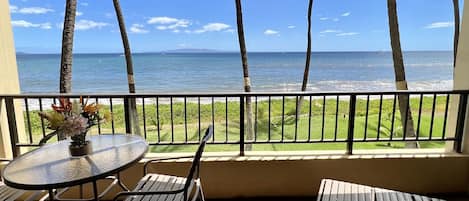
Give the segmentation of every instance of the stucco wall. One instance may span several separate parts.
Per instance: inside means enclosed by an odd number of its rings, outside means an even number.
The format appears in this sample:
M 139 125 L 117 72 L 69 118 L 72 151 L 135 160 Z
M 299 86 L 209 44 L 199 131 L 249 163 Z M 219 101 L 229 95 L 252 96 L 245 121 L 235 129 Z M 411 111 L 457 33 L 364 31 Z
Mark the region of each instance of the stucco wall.
M 278 196 L 316 196 L 321 178 L 331 178 L 369 185 L 422 194 L 447 193 L 464 193 L 468 190 L 469 157 L 461 155 L 432 154 L 376 155 L 356 155 L 352 156 L 334 155 L 292 155 L 288 153 L 284 156 L 250 156 L 246 157 L 228 156 L 219 157 L 213 156 L 204 158 L 201 169 L 201 174 L 204 191 L 207 198 L 269 197 Z M 156 172 L 185 176 L 191 162 L 185 161 L 159 163 L 150 169 Z M 129 186 L 134 186 L 143 175 L 142 170 L 142 162 L 121 173 L 125 183 Z
M 454 73 L 454 89 L 469 89 L 469 79 L 466 78 L 469 74 L 469 12 L 469 2 L 464 3 L 464 11 L 462 19 L 461 29 L 459 41 L 457 58 L 456 63 L 456 67 Z
M 453 81 L 454 89 L 466 90 L 469 89 L 469 81 L 468 77 L 469 73 L 469 2 L 465 2 L 464 7 L 464 11 L 462 19 L 461 29 L 459 41 L 457 57 L 456 62 L 456 66 L 454 70 L 454 79 Z M 464 140 L 463 146 L 463 150 L 465 153 L 469 153 L 469 137 L 467 137 L 468 129 L 467 131 L 467 127 L 464 132 L 466 134 Z M 457 113 L 455 110 L 458 99 L 456 97 L 452 102 L 450 114 Z M 449 122 L 456 122 L 455 117 L 449 119 Z M 469 125 L 469 119 L 466 115 L 466 125 Z M 469 114 L 469 107 L 467 112 Z M 449 130 L 450 132 L 453 130 Z
M 16 94 L 20 93 L 19 81 L 17 68 L 15 48 L 14 46 L 13 33 L 10 18 L 9 4 L 7 0 L 2 0 L 0 3 L 0 73 L 0 94 Z M 8 126 L 6 115 L 5 103 L 4 100 L 0 100 L 0 157 L 11 157 L 11 151 Z M 14 103 L 19 106 L 15 108 L 18 127 L 18 133 L 24 133 L 23 116 L 19 101 Z

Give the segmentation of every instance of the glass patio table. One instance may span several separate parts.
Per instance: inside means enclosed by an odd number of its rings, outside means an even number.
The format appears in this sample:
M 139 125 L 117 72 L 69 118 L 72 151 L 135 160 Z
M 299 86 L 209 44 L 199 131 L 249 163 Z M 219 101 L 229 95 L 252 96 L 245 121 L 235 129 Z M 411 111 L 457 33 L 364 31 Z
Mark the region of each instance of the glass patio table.
M 108 176 L 117 174 L 118 183 L 123 188 L 128 190 L 120 181 L 119 172 L 129 167 L 143 158 L 148 149 L 148 145 L 144 139 L 138 136 L 121 134 L 101 134 L 103 135 L 92 136 L 88 138 L 92 143 L 93 153 L 80 157 L 71 157 L 67 148 L 71 141 L 66 140 L 46 145 L 20 156 L 12 161 L 4 168 L 3 175 L 4 183 L 9 186 L 14 188 L 28 190 L 48 190 L 51 200 L 55 199 L 54 193 L 54 189 L 64 188 L 82 184 L 92 182 L 93 188 L 94 200 L 99 200 L 97 185 L 97 180 L 106 178 Z

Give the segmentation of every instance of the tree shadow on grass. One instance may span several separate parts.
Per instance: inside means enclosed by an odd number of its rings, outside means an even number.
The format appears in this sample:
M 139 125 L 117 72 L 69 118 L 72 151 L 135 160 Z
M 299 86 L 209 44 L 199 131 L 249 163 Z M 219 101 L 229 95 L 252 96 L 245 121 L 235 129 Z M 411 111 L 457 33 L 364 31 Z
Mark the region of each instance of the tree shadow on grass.
M 185 146 L 197 146 L 195 145 L 191 145 L 187 144 L 189 145 L 158 145 L 160 147 L 154 147 L 150 150 L 153 152 L 164 152 L 166 153 L 179 151 L 183 149 L 184 147 Z M 187 141 L 196 141 L 199 139 L 200 141 L 199 135 L 197 134 L 199 134 L 198 130 L 196 131 L 194 131 L 194 133 L 188 137 Z M 160 137 L 161 141 L 169 141 L 170 136 L 171 138 L 170 132 L 166 132 Z M 201 130 L 202 133 L 205 130 Z
M 266 110 L 259 110 L 257 116 L 257 121 L 255 118 L 254 121 L 255 139 L 252 140 L 254 145 L 256 141 L 263 141 L 259 139 L 265 139 L 265 141 L 276 139 L 289 140 L 293 140 L 294 138 L 293 134 L 289 134 L 289 133 L 284 131 L 286 126 L 295 124 L 296 120 L 294 115 L 285 115 L 283 121 L 284 133 L 282 137 L 282 121 L 281 117 L 271 117 L 270 121 L 266 114 Z M 273 151 L 278 151 L 277 143 L 269 143 Z M 239 121 L 234 121 L 234 127 L 239 129 L 240 127 Z M 240 133 L 233 133 L 238 135 Z

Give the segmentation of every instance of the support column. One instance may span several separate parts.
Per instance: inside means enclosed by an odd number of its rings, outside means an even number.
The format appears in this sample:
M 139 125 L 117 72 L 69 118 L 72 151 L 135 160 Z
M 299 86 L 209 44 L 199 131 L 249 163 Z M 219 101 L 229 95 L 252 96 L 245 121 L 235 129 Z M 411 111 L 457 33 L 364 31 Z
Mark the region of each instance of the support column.
M 0 94 L 19 94 L 20 92 L 18 72 L 16 60 L 16 56 L 9 8 L 9 4 L 7 0 L 2 0 L 0 3 L 0 75 Z M 5 100 L 0 100 L 0 158 L 7 158 L 12 156 L 11 153 L 10 135 L 9 130 L 5 105 Z M 24 120 L 21 106 L 21 102 L 15 102 L 15 111 L 19 135 L 24 136 Z
M 456 60 L 456 66 L 454 70 L 453 85 L 453 90 L 469 90 L 469 78 L 468 80 L 469 72 L 469 2 L 464 3 L 464 10 L 462 19 L 461 30 L 459 38 L 458 50 Z M 459 96 L 451 96 L 450 107 L 448 118 L 448 123 L 447 132 L 448 136 L 454 136 L 456 129 L 456 124 L 458 112 Z M 467 130 L 469 123 L 468 112 L 466 112 L 465 125 L 463 139 L 463 153 L 469 153 L 469 134 Z M 453 148 L 453 143 L 447 143 L 446 148 L 447 151 L 451 151 Z

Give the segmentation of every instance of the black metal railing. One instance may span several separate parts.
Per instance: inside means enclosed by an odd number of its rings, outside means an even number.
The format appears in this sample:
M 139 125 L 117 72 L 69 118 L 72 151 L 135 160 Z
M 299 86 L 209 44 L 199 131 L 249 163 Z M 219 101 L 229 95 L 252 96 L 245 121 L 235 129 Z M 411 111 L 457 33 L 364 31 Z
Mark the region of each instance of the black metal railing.
M 39 146 L 39 140 L 50 132 L 45 122 L 35 113 L 50 110 L 50 104 L 57 104 L 59 97 L 67 97 L 73 100 L 85 97 L 102 105 L 99 112 L 110 112 L 114 115 L 112 121 L 104 125 L 99 124 L 89 132 L 96 134 L 132 133 L 128 104 L 131 99 L 137 100 L 137 109 L 142 136 L 152 145 L 171 147 L 178 145 L 198 145 L 202 130 L 209 124 L 214 125 L 214 136 L 208 144 L 225 145 L 227 150 L 238 150 L 242 156 L 246 148 L 253 145 L 273 144 L 307 144 L 330 143 L 339 148 L 343 147 L 347 154 L 352 154 L 354 149 L 367 148 L 367 143 L 379 143 L 387 148 L 395 146 L 404 147 L 413 143 L 425 147 L 431 147 L 438 143 L 441 147 L 448 141 L 454 141 L 454 151 L 461 152 L 461 144 L 466 116 L 468 91 L 394 91 L 392 92 L 334 92 L 304 93 L 300 92 L 272 93 L 220 93 L 198 94 L 43 94 L 3 95 L 0 98 L 5 101 L 13 152 L 15 156 L 21 153 L 20 148 Z M 408 124 L 402 121 L 398 104 L 400 98 L 407 100 L 405 109 L 412 112 L 414 133 L 406 133 Z M 247 99 L 251 99 L 253 130 L 251 135 L 247 123 L 249 116 L 244 109 L 249 106 Z M 450 113 L 450 105 L 457 108 L 457 113 Z M 407 113 L 403 115 L 406 122 L 410 120 Z M 447 121 L 453 116 L 456 121 Z

